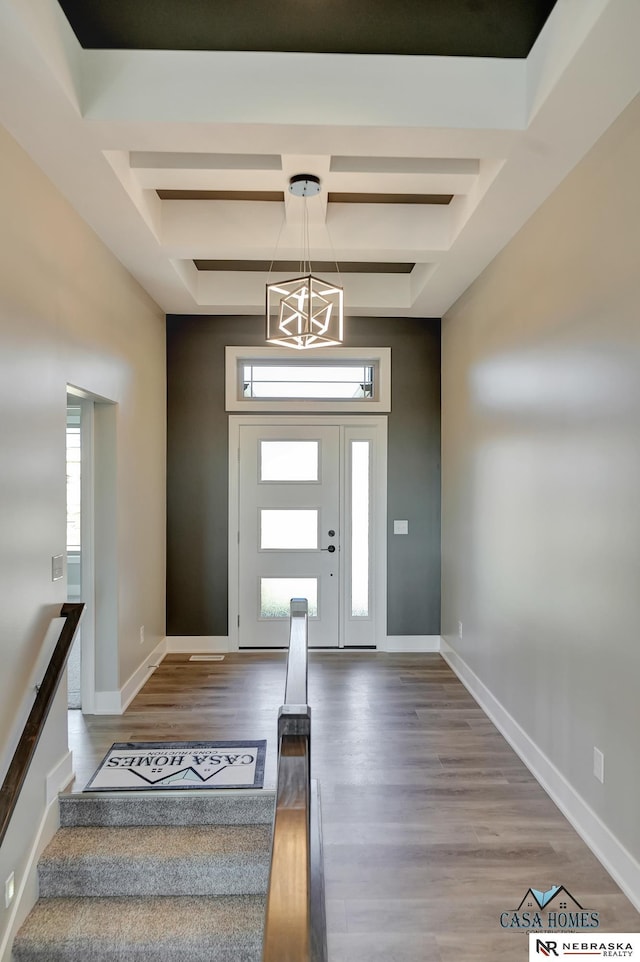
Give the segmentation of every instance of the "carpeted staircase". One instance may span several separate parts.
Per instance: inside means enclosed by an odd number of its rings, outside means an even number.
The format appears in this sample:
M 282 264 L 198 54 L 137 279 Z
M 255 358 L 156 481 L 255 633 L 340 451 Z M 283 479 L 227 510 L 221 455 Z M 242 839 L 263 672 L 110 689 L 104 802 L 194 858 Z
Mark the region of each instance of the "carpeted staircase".
M 14 962 L 176 962 L 260 962 L 265 901 L 268 877 L 274 792 L 201 792 L 168 794 L 101 794 L 67 795 L 60 797 L 61 827 L 39 861 L 40 898 L 16 936 L 13 949 Z

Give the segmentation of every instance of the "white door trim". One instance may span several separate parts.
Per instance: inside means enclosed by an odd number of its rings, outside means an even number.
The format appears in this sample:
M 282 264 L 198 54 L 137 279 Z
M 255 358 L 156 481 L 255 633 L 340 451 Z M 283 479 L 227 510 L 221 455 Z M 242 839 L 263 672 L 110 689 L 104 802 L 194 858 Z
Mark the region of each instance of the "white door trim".
M 94 714 L 96 699 L 95 670 L 95 507 L 94 400 L 90 394 L 67 384 L 67 407 L 71 404 L 80 408 L 80 430 L 81 460 L 80 477 L 81 489 L 80 504 L 81 532 L 80 555 L 80 570 L 81 600 L 85 603 L 86 609 L 79 628 L 80 660 L 80 707 L 83 714 Z
M 86 399 L 79 399 L 81 410 L 81 581 L 83 600 L 91 599 L 81 625 L 81 709 L 84 714 L 94 714 L 96 694 L 95 687 L 95 578 L 94 519 L 95 515 L 94 480 L 95 476 L 94 459 L 94 401 Z
M 229 415 L 229 510 L 228 547 L 228 634 L 230 651 L 238 651 L 239 574 L 238 532 L 239 528 L 239 456 L 240 426 L 245 425 L 333 425 L 343 427 L 376 427 L 377 431 L 376 452 L 373 467 L 373 483 L 377 496 L 374 500 L 372 519 L 373 538 L 372 549 L 375 562 L 373 572 L 374 585 L 375 647 L 379 650 L 384 650 L 386 642 L 387 608 L 387 434 L 388 417 L 379 415 L 324 415 Z

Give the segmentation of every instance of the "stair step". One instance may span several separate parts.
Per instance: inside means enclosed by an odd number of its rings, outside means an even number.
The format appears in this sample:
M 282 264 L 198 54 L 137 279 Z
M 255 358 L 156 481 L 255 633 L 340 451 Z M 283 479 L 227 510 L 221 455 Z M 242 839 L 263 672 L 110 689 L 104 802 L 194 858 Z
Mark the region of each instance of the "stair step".
M 69 794 L 60 796 L 60 813 L 61 825 L 65 827 L 99 825 L 111 826 L 152 825 L 187 825 L 192 824 L 207 825 L 272 824 L 275 801 L 275 792 L 266 790 L 254 791 L 231 791 L 198 790 L 192 792 L 188 791 L 138 794 L 130 792 Z
M 176 962 L 187 959 L 191 962 L 259 962 L 261 957 L 265 902 L 262 896 L 243 895 L 226 897 L 78 898 L 41 899 L 18 932 L 13 946 L 13 959 L 17 962 L 151 962 Z
M 243 894 L 264 894 L 268 882 L 271 830 L 269 825 L 194 826 L 77 827 L 60 829 L 42 855 L 38 867 L 41 897 L 138 895 L 181 896 Z

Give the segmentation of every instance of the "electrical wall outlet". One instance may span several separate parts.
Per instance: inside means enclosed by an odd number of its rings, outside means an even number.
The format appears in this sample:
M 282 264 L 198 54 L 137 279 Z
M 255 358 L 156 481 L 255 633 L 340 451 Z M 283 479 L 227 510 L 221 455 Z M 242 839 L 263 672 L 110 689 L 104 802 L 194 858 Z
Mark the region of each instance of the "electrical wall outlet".
M 593 753 L 593 772 L 595 777 L 602 783 L 604 783 L 604 754 L 594 746 Z
M 461 641 L 463 638 L 463 623 L 460 619 L 460 621 L 458 621 L 458 636 Z
M 8 908 L 13 900 L 15 892 L 15 879 L 14 872 L 11 872 L 5 882 L 5 908 Z
M 139 630 L 140 644 L 144 646 L 145 638 L 145 630 L 144 625 L 141 625 Z

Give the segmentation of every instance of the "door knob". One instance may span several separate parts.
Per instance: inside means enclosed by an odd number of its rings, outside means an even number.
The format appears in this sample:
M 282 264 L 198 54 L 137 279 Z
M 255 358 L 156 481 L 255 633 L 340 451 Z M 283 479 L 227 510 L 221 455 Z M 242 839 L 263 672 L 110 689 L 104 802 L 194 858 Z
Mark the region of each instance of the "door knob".
M 325 548 L 321 548 L 320 550 L 327 551 L 330 553 L 335 553 L 336 549 L 335 545 L 329 545 L 329 546 Z

